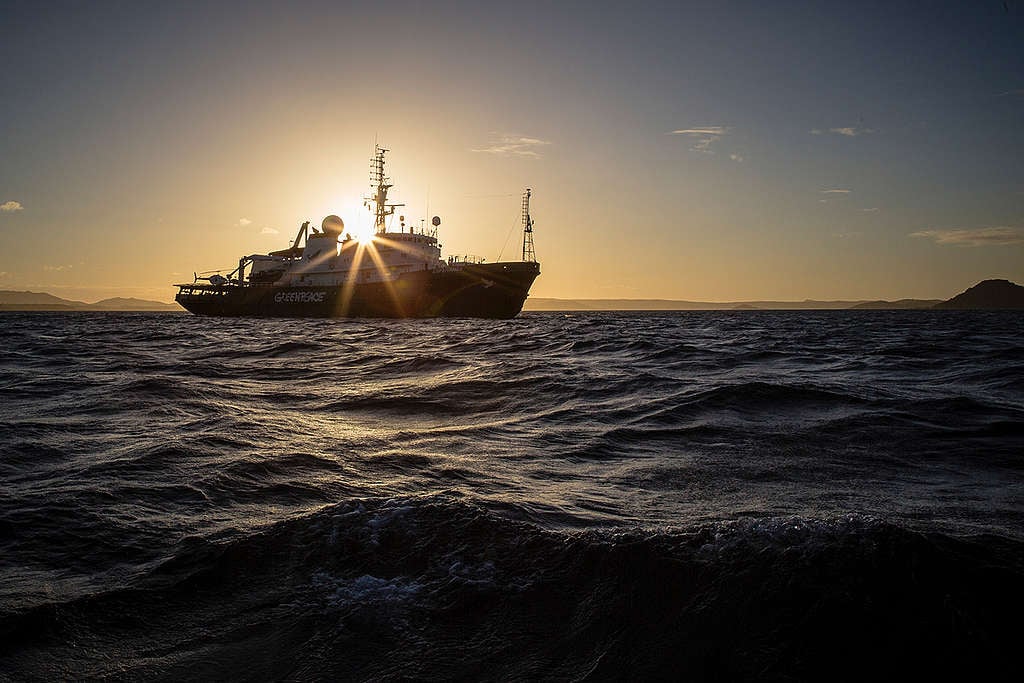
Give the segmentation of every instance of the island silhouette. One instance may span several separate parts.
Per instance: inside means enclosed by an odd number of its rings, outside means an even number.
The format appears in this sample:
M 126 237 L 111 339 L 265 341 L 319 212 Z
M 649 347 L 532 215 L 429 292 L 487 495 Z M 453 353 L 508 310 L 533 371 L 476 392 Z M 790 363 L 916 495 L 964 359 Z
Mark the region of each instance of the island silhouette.
M 937 304 L 933 307 L 939 309 L 962 310 L 1024 309 L 1024 287 L 1003 279 L 991 279 L 983 281 L 946 301 Z

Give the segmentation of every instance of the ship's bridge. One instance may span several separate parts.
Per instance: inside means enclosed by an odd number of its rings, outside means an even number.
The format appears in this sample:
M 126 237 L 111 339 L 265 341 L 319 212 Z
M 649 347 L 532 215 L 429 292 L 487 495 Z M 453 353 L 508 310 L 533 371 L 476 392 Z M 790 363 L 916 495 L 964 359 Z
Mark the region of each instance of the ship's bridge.
M 434 269 L 440 264 L 441 252 L 436 236 L 418 233 L 411 232 L 387 232 L 376 235 L 370 244 L 365 245 L 365 249 L 372 250 L 384 265 L 404 270 L 415 269 Z M 350 250 L 343 248 L 342 257 L 347 256 Z M 357 254 L 353 252 L 350 258 L 355 258 Z

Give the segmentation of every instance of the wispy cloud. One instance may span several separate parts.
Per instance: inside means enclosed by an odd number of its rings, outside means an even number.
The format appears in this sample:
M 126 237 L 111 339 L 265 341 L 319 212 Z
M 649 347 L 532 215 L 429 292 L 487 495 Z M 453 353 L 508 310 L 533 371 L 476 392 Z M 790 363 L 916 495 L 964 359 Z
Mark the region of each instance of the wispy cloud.
M 1024 228 L 1016 227 L 1000 226 L 996 227 L 965 229 L 928 230 L 911 233 L 911 237 L 927 238 L 932 239 L 938 244 L 968 247 L 1009 245 L 1024 243 Z
M 672 135 L 681 135 L 690 138 L 694 143 L 690 149 L 694 151 L 713 154 L 715 152 L 710 149 L 711 145 L 720 139 L 721 137 L 729 132 L 730 128 L 723 126 L 705 126 L 674 130 L 669 133 Z
M 74 267 L 69 264 L 65 265 L 44 265 L 42 270 L 50 272 L 70 270 Z
M 997 95 L 1001 97 L 1008 96 L 1024 96 L 1024 88 L 1020 88 L 1018 89 L 1013 89 L 1002 92 Z
M 538 150 L 543 147 L 551 144 L 551 142 L 537 138 L 517 135 L 503 134 L 494 134 L 495 136 L 487 146 L 478 148 L 473 148 L 469 151 L 482 153 L 537 158 L 541 156 Z
M 821 203 L 826 203 L 838 200 L 845 200 L 851 192 L 849 189 L 835 188 L 820 190 L 819 193 L 825 196 L 817 200 Z
M 870 207 L 868 208 L 862 208 L 861 210 L 864 212 L 877 212 L 879 211 L 879 207 Z
M 251 224 L 252 220 L 242 217 L 244 218 L 239 218 L 236 224 L 236 225 L 241 227 L 245 227 Z
M 22 211 L 24 207 L 23 207 L 19 201 L 9 200 L 0 205 L 0 211 L 7 212 L 11 212 Z
M 733 153 L 729 155 L 730 159 L 739 163 L 741 163 L 744 161 L 744 157 L 741 155 L 734 153 Z
M 672 130 L 671 134 L 678 135 L 713 135 L 720 136 L 728 132 L 729 128 L 722 126 L 709 126 L 705 127 Z
M 828 133 L 836 134 L 848 137 L 854 137 L 867 134 L 874 133 L 875 129 L 854 127 L 836 127 L 825 130 L 816 128 L 809 131 L 813 135 L 822 135 Z
M 279 231 L 273 228 L 265 227 L 261 229 L 261 234 L 268 235 L 274 235 L 279 234 Z

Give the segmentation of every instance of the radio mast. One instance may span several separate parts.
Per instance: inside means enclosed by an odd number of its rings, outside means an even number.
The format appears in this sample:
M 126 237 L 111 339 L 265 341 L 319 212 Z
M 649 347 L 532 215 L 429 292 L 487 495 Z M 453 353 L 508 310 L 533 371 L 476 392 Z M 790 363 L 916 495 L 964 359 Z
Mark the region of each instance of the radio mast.
M 527 188 L 522 201 L 522 222 L 524 227 L 522 257 L 522 261 L 527 262 L 536 262 L 533 237 L 533 222 L 529 212 L 529 208 L 531 193 L 531 189 Z
M 395 213 L 395 208 L 404 206 L 404 204 L 387 204 L 387 197 L 388 191 L 393 185 L 389 182 L 390 178 L 386 177 L 384 172 L 385 154 L 389 150 L 375 144 L 375 153 L 370 163 L 370 169 L 371 189 L 375 190 L 374 196 L 365 198 L 368 203 L 372 201 L 375 205 L 373 210 L 375 214 L 375 232 L 378 234 L 386 232 L 386 218 Z

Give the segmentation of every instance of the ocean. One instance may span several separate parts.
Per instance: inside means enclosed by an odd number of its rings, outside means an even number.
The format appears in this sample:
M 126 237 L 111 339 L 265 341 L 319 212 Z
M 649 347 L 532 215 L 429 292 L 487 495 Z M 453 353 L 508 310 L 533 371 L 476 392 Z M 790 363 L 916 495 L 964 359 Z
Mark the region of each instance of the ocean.
M 1024 598 L 1024 317 L 1018 312 L 900 311 L 528 312 L 513 320 L 293 320 L 200 318 L 184 314 L 0 313 L 0 678 L 15 680 L 822 680 L 1016 678 Z

